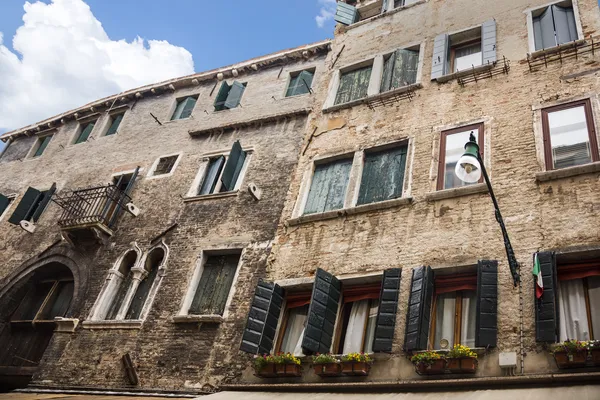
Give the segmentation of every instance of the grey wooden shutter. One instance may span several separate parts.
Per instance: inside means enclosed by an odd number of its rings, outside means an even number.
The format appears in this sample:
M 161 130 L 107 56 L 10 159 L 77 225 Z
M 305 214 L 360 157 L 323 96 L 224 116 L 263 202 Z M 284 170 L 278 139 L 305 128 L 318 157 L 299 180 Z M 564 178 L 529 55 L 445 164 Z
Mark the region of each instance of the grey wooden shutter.
M 196 103 L 196 99 L 192 97 L 189 97 L 184 100 L 184 106 L 179 117 L 180 119 L 189 118 L 192 113 L 193 110 Z
M 109 128 L 106 133 L 105 136 L 109 136 L 114 134 L 117 133 L 118 128 L 122 120 L 124 114 L 120 114 L 115 116 L 114 117 Z
M 326 164 L 316 165 L 307 201 L 304 210 L 304 214 L 318 213 L 343 208 L 348 181 L 352 164 L 352 159 L 345 159 L 331 162 Z
M 42 197 L 39 202 L 32 216 L 33 222 L 37 222 L 41 215 L 44 211 L 51 200 L 52 197 L 56 190 L 56 185 L 54 182 L 49 190 L 42 192 Z
M 392 86 L 392 78 L 394 66 L 396 58 L 396 54 L 394 51 L 388 58 L 384 60 L 384 65 L 381 84 L 380 88 L 380 92 L 382 93 L 390 90 Z
M 497 58 L 496 53 L 496 21 L 492 19 L 485 21 L 482 25 L 481 31 L 482 37 L 482 58 L 483 64 L 490 64 L 496 62 Z
M 540 50 L 552 47 L 556 45 L 556 41 L 551 7 L 549 7 L 541 14 L 537 17 L 533 18 L 534 39 L 535 45 L 535 49 Z
M 226 82 L 223 82 L 215 99 L 215 101 L 214 106 L 216 111 L 219 111 L 225 109 L 225 103 L 226 101 L 231 88 Z
M 243 334 L 242 341 L 240 349 L 245 352 L 253 354 L 266 354 L 272 351 L 275 334 L 283 300 L 283 289 L 276 284 L 267 282 L 259 281 L 255 291 L 247 321 Z
M 578 36 L 575 21 L 574 12 L 572 7 L 561 7 L 553 4 L 552 9 L 556 34 L 557 45 L 566 43 L 577 40 Z
M 221 179 L 224 191 L 229 191 L 233 190 L 237 181 L 240 172 L 246 157 L 246 153 L 243 151 L 239 141 L 235 141 L 233 145 L 226 163 L 223 172 Z
M 386 269 L 384 273 L 380 295 L 380 302 L 376 321 L 376 325 L 373 346 L 373 351 L 378 352 L 391 352 L 394 335 L 401 277 L 401 268 Z
M 541 252 L 537 253 L 543 280 L 543 296 L 539 299 L 535 299 L 535 282 L 533 294 L 535 301 L 536 331 L 536 341 L 554 343 L 558 341 L 559 320 L 559 316 L 557 304 L 558 297 L 557 292 L 558 288 L 557 283 L 556 263 L 555 254 L 552 252 Z
M 383 0 L 382 3 L 382 7 L 381 11 L 382 15 L 383 13 L 387 12 L 388 6 L 388 1 L 393 1 L 391 0 Z
M 1 194 L 0 195 L 0 216 L 2 215 L 7 208 L 10 203 L 10 199 L 7 197 Z
M 345 25 L 350 25 L 358 21 L 360 17 L 360 15 L 356 7 L 350 5 L 342 2 L 338 2 L 337 5 L 336 13 L 334 17 L 335 21 L 336 21 Z
M 403 49 L 400 49 L 395 52 L 395 63 L 393 69 L 393 75 L 391 85 L 391 89 L 398 88 L 416 83 L 418 65 L 419 53 L 415 51 Z
M 221 171 L 225 161 L 225 156 L 219 156 L 218 158 L 210 161 L 201 186 L 197 194 L 202 195 L 213 193 L 217 182 L 217 179 Z
M 242 95 L 243 95 L 245 89 L 244 85 L 236 81 L 234 81 L 231 87 L 224 105 L 226 108 L 231 109 L 235 108 L 240 105 Z
M 9 219 L 8 222 L 14 225 L 20 225 L 21 220 L 28 220 L 31 216 L 40 199 L 41 199 L 43 195 L 39 190 L 29 187 L 25 193 L 23 197 L 19 203 L 16 207 L 15 210 Z
M 476 330 L 475 347 L 496 347 L 497 343 L 497 306 L 498 300 L 497 291 L 498 281 L 497 276 L 498 262 L 494 260 L 482 260 L 478 262 L 477 281 Z
M 422 350 L 426 350 L 428 346 L 428 337 L 430 324 L 432 300 L 434 292 L 433 279 L 433 270 L 428 266 L 413 268 L 412 275 L 412 279 L 406 325 L 405 342 L 405 351 Z
M 449 38 L 448 34 L 443 34 L 437 35 L 434 41 L 434 47 L 433 52 L 432 63 L 431 80 L 433 80 L 443 76 L 447 74 L 448 68 L 448 58 L 449 42 Z
M 403 188 L 407 148 L 405 145 L 392 149 L 374 153 L 366 153 L 364 165 L 357 203 L 359 205 L 388 200 L 401 197 Z
M 308 314 L 305 331 L 301 346 L 305 354 L 320 353 L 328 353 L 331 347 L 341 290 L 341 283 L 336 277 L 319 268 L 316 272 Z

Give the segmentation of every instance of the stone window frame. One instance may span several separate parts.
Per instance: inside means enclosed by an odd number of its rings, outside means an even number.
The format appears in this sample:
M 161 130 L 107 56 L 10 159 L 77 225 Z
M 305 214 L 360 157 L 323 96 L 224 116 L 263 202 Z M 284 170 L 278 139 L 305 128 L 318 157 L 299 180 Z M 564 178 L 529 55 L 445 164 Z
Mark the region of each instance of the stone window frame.
M 536 179 L 540 182 L 591 173 L 600 171 L 600 161 L 593 161 L 589 163 L 572 167 L 557 169 L 547 169 L 545 150 L 543 120 L 543 110 L 554 107 L 588 100 L 590 104 L 592 120 L 591 123 L 595 129 L 597 149 L 596 147 L 596 154 L 600 154 L 600 95 L 596 93 L 590 92 L 578 96 L 532 105 L 533 117 L 533 132 L 535 143 L 536 154 L 539 170 L 536 174 Z
M 527 30 L 528 36 L 528 45 L 529 53 L 533 56 L 560 48 L 565 46 L 569 46 L 569 43 L 555 46 L 547 49 L 539 50 L 535 50 L 535 44 L 533 24 L 533 13 L 541 9 L 554 5 L 571 1 L 574 15 L 578 38 L 578 40 L 583 40 L 584 36 L 578 2 L 578 0 L 556 0 L 529 8 L 523 11 L 526 15 Z
M 158 156 L 150 168 L 146 176 L 146 179 L 155 179 L 166 178 L 172 176 L 177 168 L 183 156 L 183 152 L 179 152 L 175 153 Z M 171 157 L 175 157 L 173 156 L 178 156 L 172 167 L 169 173 L 157 175 L 154 174 L 159 163 L 161 159 Z
M 392 207 L 406 204 L 412 201 L 411 193 L 414 155 L 414 139 L 406 137 L 372 146 L 364 147 L 355 151 L 343 151 L 331 154 L 317 155 L 313 158 L 303 176 L 298 196 L 292 213 L 292 217 L 287 223 L 293 225 L 308 221 L 333 218 L 348 213 L 356 213 L 375 209 Z M 396 199 L 387 200 L 359 205 L 357 205 L 365 160 L 365 153 L 381 151 L 407 145 L 407 151 L 403 187 L 402 196 Z M 303 215 L 312 183 L 316 165 L 349 158 L 353 160 L 343 205 L 341 209 L 332 210 L 319 213 Z
M 169 256 L 169 246 L 162 240 L 145 251 L 143 251 L 136 242 L 132 243 L 131 247 L 124 251 L 119 257 L 108 272 L 104 285 L 99 293 L 87 319 L 82 324 L 84 328 L 97 329 L 137 329 L 141 328 L 149 313 L 166 272 L 166 266 Z M 145 301 L 139 319 L 133 320 L 124 319 L 125 315 L 129 308 L 140 282 L 148 273 L 145 269 L 145 264 L 148 257 L 153 251 L 160 248 L 164 251 L 164 258 L 158 266 L 158 272 Z M 113 301 L 114 297 L 117 293 L 118 287 L 115 277 L 119 276 L 124 278 L 119 269 L 126 256 L 133 251 L 137 254 L 136 262 L 130 270 L 133 275 L 132 282 L 127 290 L 127 293 L 114 320 L 98 319 L 98 314 L 102 308 Z
M 16 193 L 12 193 L 4 196 L 8 198 L 8 199 L 12 199 L 11 201 L 6 208 L 1 214 L 0 212 L 0 223 L 9 213 L 9 212 L 13 206 L 16 202 L 17 195 Z
M 214 151 L 203 153 L 200 160 L 200 164 L 198 170 L 194 179 L 184 198 L 184 201 L 192 201 L 206 199 L 225 197 L 236 196 L 239 192 L 243 184 L 252 158 L 255 152 L 255 148 L 252 145 L 247 147 L 242 147 L 242 150 L 247 153 L 245 160 L 233 190 L 226 192 L 219 192 L 221 185 L 220 178 L 213 193 L 202 195 L 197 194 L 199 188 L 205 178 L 210 161 L 216 157 L 221 156 L 226 157 L 225 162 L 227 162 L 231 149 L 231 147 Z
M 48 147 L 52 142 L 56 135 L 56 131 L 49 132 L 51 133 L 37 135 L 37 137 L 32 146 L 26 155 L 25 159 L 30 160 L 35 160 L 41 158 L 45 154 L 48 149 Z M 42 140 L 50 135 L 50 140 L 41 155 L 37 156 L 34 156 L 40 146 Z
M 82 144 L 87 142 L 91 139 L 95 137 L 100 128 L 102 117 L 99 113 L 97 113 L 81 118 L 77 120 L 77 126 L 74 133 L 69 141 L 68 146 L 75 146 L 78 144 Z M 80 143 L 76 143 L 82 131 L 88 124 L 94 122 L 94 126 L 88 137 L 85 141 Z
M 417 41 L 394 47 L 388 50 L 381 52 L 362 60 L 348 64 L 335 70 L 331 76 L 326 99 L 321 110 L 326 113 L 364 103 L 370 100 L 392 96 L 413 89 L 421 88 L 424 63 L 425 47 L 425 41 Z M 384 62 L 385 58 L 398 49 L 416 49 L 417 47 L 419 51 L 419 58 L 417 72 L 416 82 L 412 84 L 384 92 L 381 92 L 381 82 L 383 78 Z M 335 104 L 336 99 L 342 73 L 347 72 L 370 65 L 372 66 L 371 74 L 367 91 L 367 95 L 363 98 L 340 104 Z
M 244 264 L 244 259 L 246 251 L 245 247 L 235 245 L 230 247 L 219 247 L 203 249 L 195 261 L 194 266 L 186 286 L 186 290 L 179 309 L 177 313 L 173 318 L 173 323 L 181 323 L 196 322 L 221 323 L 229 318 L 231 311 L 231 307 L 235 294 L 240 272 Z M 230 288 L 222 315 L 211 314 L 205 315 L 188 314 L 191 306 L 204 270 L 204 266 L 209 256 L 229 255 L 227 254 L 240 254 L 239 259 L 235 274 Z

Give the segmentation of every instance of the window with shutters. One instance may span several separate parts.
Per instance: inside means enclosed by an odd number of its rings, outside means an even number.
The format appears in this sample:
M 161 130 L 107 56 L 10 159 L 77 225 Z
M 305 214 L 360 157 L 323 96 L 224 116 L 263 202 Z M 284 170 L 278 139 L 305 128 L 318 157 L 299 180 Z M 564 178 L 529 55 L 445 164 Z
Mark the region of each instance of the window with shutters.
M 111 136 L 117 134 L 122 121 L 124 116 L 124 113 L 119 113 L 117 114 L 112 114 L 108 116 L 108 121 L 106 131 L 103 136 Z
M 562 341 L 574 339 L 584 341 L 600 339 L 600 260 L 597 259 L 557 265 L 558 289 L 559 339 Z
M 417 83 L 417 75 L 419 63 L 419 46 L 408 49 L 399 49 L 392 53 L 384 56 L 383 72 L 380 91 L 382 93 L 402 87 Z
M 31 187 L 29 187 L 15 208 L 8 222 L 14 225 L 20 225 L 20 221 L 28 221 L 33 223 L 37 222 L 49 204 L 57 186 L 54 183 L 51 188 L 45 191 L 41 191 Z
M 481 28 L 479 27 L 475 29 L 455 34 L 450 36 L 450 54 L 449 58 L 450 66 L 450 73 L 452 73 L 479 66 L 483 64 L 482 53 Z
M 235 80 L 230 86 L 225 80 L 221 85 L 215 99 L 214 105 L 215 111 L 221 111 L 227 109 L 232 109 L 240 106 L 241 99 L 248 83 L 241 83 Z
M 188 293 L 191 301 L 187 303 L 187 309 L 182 310 L 183 314 L 192 315 L 206 315 L 223 316 L 225 311 L 231 289 L 233 285 L 236 274 L 241 257 L 240 253 L 228 254 L 209 253 L 203 256 L 202 262 L 196 278 L 192 285 L 191 289 Z
M 546 170 L 560 169 L 585 164 L 599 160 L 598 149 L 598 144 L 590 99 L 579 101 L 542 109 L 542 125 Z
M 0 220 L 1 222 L 8 213 L 12 203 L 13 203 L 16 196 L 15 194 L 8 195 L 4 195 L 0 194 Z
M 365 204 L 394 199 L 402 197 L 406 165 L 407 145 L 403 145 L 389 149 L 379 150 L 366 150 L 364 153 L 364 162 L 358 200 L 357 205 Z
M 159 157 L 154 163 L 149 172 L 147 177 L 164 177 L 171 176 L 174 172 L 181 158 L 181 153 L 173 155 Z
M 175 109 L 172 116 L 171 115 L 171 120 L 176 120 L 185 119 L 190 117 L 196 104 L 198 96 L 190 96 L 182 98 L 177 100 Z
M 455 171 L 456 164 L 465 151 L 464 146 L 469 140 L 470 134 L 473 133 L 477 139 L 482 157 L 484 154 L 484 123 L 471 125 L 445 131 L 441 132 L 438 173 L 437 190 L 449 189 L 471 185 L 462 181 L 456 176 Z
M 91 135 L 98 120 L 96 120 L 80 123 L 77 129 L 77 132 L 73 141 L 73 144 L 77 144 L 82 143 L 87 141 Z
M 372 72 L 372 60 L 370 65 L 360 67 L 346 71 L 342 71 L 339 80 L 339 84 L 334 104 L 337 105 L 351 102 L 366 97 Z
M 579 39 L 577 25 L 572 1 L 563 1 L 552 5 L 532 11 L 531 13 L 532 27 L 533 40 L 536 51 L 551 48 L 563 44 L 575 41 Z
M 297 356 L 302 356 L 303 352 L 301 347 L 308 316 L 308 310 L 310 302 L 311 293 L 306 291 L 295 292 L 286 290 L 285 303 L 285 309 L 279 331 L 278 340 L 275 349 L 275 353 L 281 352 L 286 353 L 291 353 Z
M 46 136 L 38 137 L 36 140 L 29 154 L 30 159 L 31 158 L 35 158 L 39 157 L 43 154 L 51 140 L 52 140 L 53 135 L 44 135 Z
M 312 92 L 312 83 L 314 75 L 315 70 L 313 69 L 301 71 L 292 73 L 291 72 L 288 87 L 286 91 L 286 97 L 290 97 L 305 94 Z
M 346 196 L 347 188 L 353 161 L 351 157 L 337 160 L 328 161 L 315 165 L 314 171 L 307 200 L 303 211 L 304 215 L 324 212 L 343 208 Z

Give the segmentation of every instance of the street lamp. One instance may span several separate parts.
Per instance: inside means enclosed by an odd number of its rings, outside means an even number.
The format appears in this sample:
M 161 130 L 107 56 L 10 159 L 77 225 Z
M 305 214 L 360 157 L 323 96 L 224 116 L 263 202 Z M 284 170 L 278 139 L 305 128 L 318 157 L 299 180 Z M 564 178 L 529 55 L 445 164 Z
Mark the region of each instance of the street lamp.
M 455 173 L 459 179 L 467 183 L 474 183 L 478 182 L 482 174 L 488 188 L 495 210 L 495 217 L 501 228 L 508 261 L 515 288 L 520 280 L 518 269 L 518 263 L 515 257 L 513 249 L 496 199 L 482 159 L 479 150 L 474 134 L 471 132 L 469 140 L 465 146 L 465 152 L 458 161 L 455 168 Z

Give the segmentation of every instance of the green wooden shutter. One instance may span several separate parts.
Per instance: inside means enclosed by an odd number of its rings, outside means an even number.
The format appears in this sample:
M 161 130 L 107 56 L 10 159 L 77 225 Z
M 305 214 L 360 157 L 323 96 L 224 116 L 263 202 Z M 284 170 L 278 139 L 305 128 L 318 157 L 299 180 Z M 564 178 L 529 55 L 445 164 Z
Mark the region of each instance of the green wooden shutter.
M 159 266 L 162 261 L 162 259 L 157 263 L 153 263 L 152 268 L 149 272 L 147 276 L 140 282 L 137 288 L 128 310 L 126 313 L 125 319 L 130 320 L 134 320 L 139 319 L 142 311 L 147 299 L 154 282 L 158 273 Z
M 304 214 L 318 213 L 343 208 L 345 197 L 346 189 L 349 179 L 350 172 L 352 164 L 352 159 L 339 160 L 325 164 L 316 165 L 307 201 L 304 210 Z
M 342 2 L 338 2 L 337 5 L 336 13 L 334 17 L 335 21 L 336 21 L 345 25 L 350 25 L 358 21 L 360 17 L 360 15 L 356 7 L 350 5 Z
M 430 324 L 432 299 L 434 294 L 433 277 L 433 270 L 428 266 L 413 268 L 412 274 L 411 293 L 410 293 L 406 323 L 405 342 L 405 351 L 422 350 L 426 350 L 428 346 L 428 337 Z
M 366 153 L 358 199 L 357 204 L 365 204 L 397 198 L 402 196 L 405 169 L 407 146 L 401 146 L 390 150 L 386 150 L 374 153 Z
M 42 155 L 49 143 L 53 135 L 49 135 L 42 138 L 40 138 L 39 146 L 35 152 L 33 156 L 34 157 L 38 157 Z
M 401 268 L 392 268 L 384 271 L 382 285 L 380 295 L 380 300 L 376 323 L 373 347 L 373 352 L 391 352 L 395 328 L 401 278 Z
M 203 269 L 201 277 L 193 300 L 189 310 L 189 314 L 200 315 L 210 315 L 214 314 L 221 315 L 223 314 L 227 298 L 231 288 L 240 257 L 239 255 L 225 255 L 223 256 L 210 256 L 205 263 Z
M 218 177 L 223 167 L 225 160 L 225 156 L 219 156 L 219 157 L 210 161 L 204 178 L 197 195 L 204 195 L 213 193 L 217 182 Z
M 251 305 L 243 335 L 240 349 L 245 352 L 252 354 L 268 354 L 272 349 L 277 326 L 283 301 L 283 289 L 276 284 L 269 282 L 259 281 Z
M 419 56 L 419 52 L 410 50 L 400 49 L 395 52 L 396 60 L 394 66 L 391 87 L 393 89 L 413 84 L 416 82 Z
M 75 144 L 78 144 L 87 141 L 95 125 L 95 122 L 89 122 L 81 132 L 76 141 Z
M 184 106 L 181 112 L 179 119 L 183 119 L 188 118 L 191 116 L 193 110 L 196 103 L 196 99 L 192 97 L 187 97 L 184 101 Z
M 305 354 L 322 353 L 329 353 L 333 338 L 334 329 L 341 292 L 341 282 L 334 276 L 319 268 L 316 272 L 304 335 L 301 346 Z
M 390 90 L 392 86 L 392 75 L 396 58 L 396 54 L 395 52 L 388 56 L 386 60 L 385 58 L 381 85 L 380 92 L 385 92 Z
M 0 216 L 3 214 L 8 207 L 11 201 L 9 198 L 1 194 L 0 195 Z
M 45 210 L 50 201 L 51 201 L 52 197 L 56 190 L 56 185 L 54 182 L 49 190 L 42 192 L 43 197 L 39 201 L 35 210 L 33 213 L 32 218 L 33 222 L 37 222 L 40 217 Z
M 291 76 L 287 91 L 286 92 L 286 97 L 290 97 L 296 95 L 297 88 L 299 81 L 299 75 L 297 75 L 292 77 Z
M 225 82 L 223 82 L 215 99 L 214 108 L 215 106 L 215 111 L 220 111 L 225 109 L 225 103 L 229 94 L 231 87 Z
M 13 213 L 9 219 L 8 222 L 14 225 L 20 225 L 21 220 L 28 220 L 34 212 L 36 207 L 43 195 L 39 190 L 29 187 Z
M 234 188 L 240 173 L 242 167 L 246 157 L 246 153 L 243 151 L 239 141 L 235 141 L 233 145 L 223 171 L 222 178 L 221 176 L 222 187 L 221 192 L 228 191 L 232 191 Z
M 336 97 L 335 104 L 342 104 L 363 98 L 367 96 L 368 89 L 372 68 L 372 66 L 369 66 L 361 68 L 349 72 L 343 73 L 340 78 L 340 83 Z
M 244 85 L 236 81 L 234 81 L 228 94 L 226 100 L 224 104 L 225 108 L 231 109 L 235 108 L 240 105 L 241 99 L 245 89 Z
M 536 341 L 541 342 L 554 343 L 558 341 L 559 331 L 558 291 L 555 253 L 551 252 L 539 252 L 537 254 L 542 275 L 544 291 L 542 296 L 539 300 L 535 298 L 535 282 L 533 288 L 533 293 L 535 304 L 536 330 Z
M 498 262 L 494 260 L 482 260 L 478 262 L 477 283 L 477 295 L 476 334 L 475 347 L 496 347 L 497 343 L 497 291 L 498 281 L 497 276 Z
M 176 120 L 180 119 L 180 116 L 185 106 L 185 99 L 184 99 L 177 101 L 177 105 L 175 110 L 171 118 L 171 120 Z
M 105 135 L 105 136 L 109 136 L 117 133 L 117 131 L 121 122 L 123 118 L 123 114 L 115 115 L 112 119 L 111 124 Z
M 298 76 L 298 84 L 296 90 L 296 95 L 309 93 L 312 85 L 313 77 L 313 73 L 309 71 L 302 71 Z

